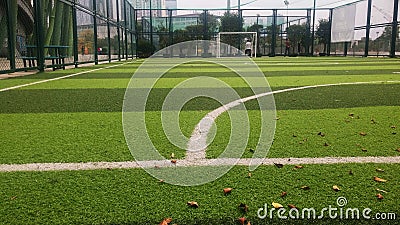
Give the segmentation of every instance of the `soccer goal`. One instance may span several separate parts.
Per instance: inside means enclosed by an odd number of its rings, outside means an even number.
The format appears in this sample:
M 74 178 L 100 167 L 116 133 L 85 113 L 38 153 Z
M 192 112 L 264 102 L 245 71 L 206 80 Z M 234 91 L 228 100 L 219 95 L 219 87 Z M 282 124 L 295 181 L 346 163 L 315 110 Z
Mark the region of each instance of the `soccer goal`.
M 246 44 L 247 40 L 251 42 L 251 56 L 257 56 L 257 48 L 258 42 L 257 32 L 219 32 L 217 36 L 217 57 L 219 58 L 224 57 L 245 56 Z M 222 42 L 228 45 L 221 45 Z

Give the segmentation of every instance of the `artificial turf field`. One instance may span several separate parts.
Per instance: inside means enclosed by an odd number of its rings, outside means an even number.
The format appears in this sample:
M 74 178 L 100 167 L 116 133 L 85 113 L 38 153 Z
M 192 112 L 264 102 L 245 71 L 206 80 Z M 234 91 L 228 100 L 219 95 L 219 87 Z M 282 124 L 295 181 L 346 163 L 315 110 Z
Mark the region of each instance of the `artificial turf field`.
M 239 224 L 238 218 L 244 216 L 254 225 L 274 222 L 286 224 L 311 223 L 301 220 L 257 219 L 257 209 L 277 201 L 286 208 L 288 204 L 295 204 L 299 209 L 313 207 L 319 210 L 330 205 L 335 206 L 338 196 L 347 197 L 348 207 L 371 208 L 373 212 L 392 212 L 397 214 L 397 219 L 384 221 L 334 220 L 317 220 L 316 223 L 371 224 L 398 224 L 400 220 L 400 164 L 341 164 L 319 165 L 303 165 L 302 169 L 295 169 L 291 166 L 261 166 L 248 177 L 248 166 L 235 166 L 228 174 L 209 184 L 193 187 L 180 187 L 162 183 L 140 169 L 45 172 L 0 172 L 0 224 L 159 224 L 164 218 L 172 217 L 175 224 Z M 384 82 L 315 88 L 275 94 L 277 114 L 275 138 L 268 155 L 269 158 L 315 157 L 400 156 L 400 83 L 394 82 L 400 80 L 400 60 L 378 58 L 283 58 L 278 57 L 256 59 L 257 64 L 268 79 L 272 90 L 277 90 L 308 85 L 380 81 Z M 131 77 L 142 61 L 115 63 L 116 67 L 102 69 L 72 77 L 0 92 L 0 115 L 1 119 L 0 144 L 0 164 L 129 161 L 133 160 L 125 141 L 122 125 L 122 107 L 125 91 Z M 217 65 L 201 63 L 178 66 L 166 74 L 151 92 L 146 113 L 148 132 L 161 154 L 168 158 L 172 152 L 178 160 L 184 157 L 185 151 L 170 144 L 160 128 L 160 111 L 164 98 L 174 86 L 189 78 L 199 76 L 209 76 L 218 78 L 229 84 L 242 98 L 253 94 L 235 73 Z M 200 97 L 189 102 L 180 114 L 181 128 L 184 134 L 189 136 L 200 119 L 210 111 L 220 106 L 218 102 Z M 1 89 L 109 66 L 109 64 L 94 67 L 44 73 L 0 81 Z M 226 113 L 216 120 L 218 130 L 215 139 L 207 150 L 207 158 L 215 158 L 222 152 L 230 133 L 229 118 Z M 259 111 L 254 101 L 246 102 L 251 124 L 251 134 L 247 149 L 253 149 L 257 144 Z M 246 214 L 237 207 L 241 203 L 246 203 L 250 207 Z M 192 208 L 185 205 L 189 201 L 197 201 L 200 208 Z M 234 188 L 231 194 L 225 196 L 221 190 L 226 187 Z M 373 176 L 384 178 L 388 182 L 375 182 Z M 252 151 L 246 151 L 242 157 L 252 157 Z M 341 188 L 337 193 L 331 189 L 334 184 Z M 381 200 L 377 199 L 378 192 L 385 197 Z M 302 190 L 301 186 L 309 186 L 310 190 Z M 287 197 L 281 197 L 281 192 L 287 192 Z M 377 167 L 385 172 L 376 172 Z

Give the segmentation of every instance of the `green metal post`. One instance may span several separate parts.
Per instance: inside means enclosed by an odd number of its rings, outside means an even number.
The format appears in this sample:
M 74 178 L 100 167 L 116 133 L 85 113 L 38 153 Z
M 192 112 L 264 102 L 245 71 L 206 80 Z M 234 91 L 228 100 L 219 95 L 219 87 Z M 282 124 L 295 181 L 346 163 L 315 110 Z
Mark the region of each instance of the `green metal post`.
M 313 9 L 313 21 L 312 28 L 311 43 L 311 55 L 314 55 L 314 46 L 315 32 L 315 28 L 316 12 L 315 14 L 316 8 L 316 0 L 314 0 Z
M 390 53 L 390 57 L 393 58 L 396 56 L 396 42 L 398 34 L 398 20 L 397 22 L 398 16 L 399 4 L 399 0 L 394 0 L 393 17 L 392 28 L 391 45 Z
M 108 61 L 111 62 L 111 39 L 110 22 L 110 9 L 109 11 L 110 5 L 110 0 L 105 0 L 106 2 L 106 14 L 107 20 L 106 18 L 107 25 L 107 29 L 108 43 L 107 41 L 108 49 L 107 53 L 108 55 Z
M 275 8 L 273 11 L 273 15 L 272 32 L 271 46 L 270 51 L 270 57 L 275 57 L 276 53 L 275 52 L 276 40 L 276 36 L 277 20 L 277 11 Z
M 138 58 L 138 51 L 137 53 L 138 45 L 139 36 L 138 25 L 138 20 L 137 11 L 138 10 L 134 9 L 135 17 L 135 36 L 136 44 L 135 42 L 136 50 L 136 58 Z
M 153 17 L 152 13 L 153 15 L 152 10 L 152 0 L 149 0 L 150 4 L 150 40 L 151 46 L 154 46 L 153 35 Z
M 13 29 L 14 17 L 13 13 L 11 12 L 15 11 L 12 9 L 16 6 L 12 4 L 16 4 L 18 3 L 14 0 L 7 0 L 6 3 L 7 13 L 6 15 L 8 19 L 8 45 L 9 55 L 10 63 L 10 67 L 11 71 L 15 71 L 16 67 L 15 60 L 15 56 L 16 38 L 16 30 Z
M 99 64 L 98 63 L 98 51 L 97 34 L 97 5 L 96 7 L 97 0 L 93 0 L 93 10 L 94 16 L 93 14 L 94 23 L 93 21 L 94 41 L 94 51 L 95 61 L 95 65 Z
M 76 0 L 74 0 L 72 8 L 72 12 L 73 30 L 73 40 L 74 62 L 75 68 L 77 68 L 79 64 L 79 60 L 78 39 L 77 20 L 76 5 Z
M 124 31 L 125 40 L 124 38 L 125 44 L 125 59 L 128 60 L 128 28 L 127 30 L 128 25 L 127 22 L 128 24 L 127 17 L 127 5 L 128 5 L 126 1 L 127 0 L 123 0 L 124 8 L 123 6 L 124 10 L 124 29 L 125 33 Z
M 305 52 L 307 56 L 310 54 L 310 41 L 312 42 L 314 41 L 309 39 L 311 39 L 310 35 L 312 31 L 313 32 L 311 28 L 311 9 L 308 9 L 307 12 L 307 21 L 306 26 L 307 32 L 306 39 L 307 39 L 305 48 Z M 311 36 L 313 36 L 312 34 Z
M 173 11 L 170 9 L 168 10 L 169 24 L 169 30 L 168 28 L 169 34 L 169 45 L 172 45 L 173 43 L 173 20 L 172 22 L 173 18 L 172 20 Z
M 327 55 L 330 56 L 331 50 L 331 39 L 332 23 L 333 13 L 333 9 L 330 9 L 329 16 L 329 34 L 327 50 Z
M 45 68 L 44 49 L 44 33 L 43 20 L 43 15 L 40 14 L 42 6 L 40 0 L 36 0 L 34 1 L 35 15 L 35 19 L 36 21 L 35 26 L 37 37 L 36 36 L 37 48 L 37 64 L 39 71 L 43 72 Z
M 372 2 L 372 0 L 368 0 L 367 17 L 366 30 L 365 49 L 364 56 L 367 57 L 369 53 L 369 44 L 370 36 L 371 20 Z
M 120 40 L 121 36 L 120 31 L 120 13 L 119 0 L 114 0 L 116 1 L 116 5 L 117 11 L 116 9 L 117 17 L 117 31 L 118 47 L 118 61 L 121 61 L 121 45 Z

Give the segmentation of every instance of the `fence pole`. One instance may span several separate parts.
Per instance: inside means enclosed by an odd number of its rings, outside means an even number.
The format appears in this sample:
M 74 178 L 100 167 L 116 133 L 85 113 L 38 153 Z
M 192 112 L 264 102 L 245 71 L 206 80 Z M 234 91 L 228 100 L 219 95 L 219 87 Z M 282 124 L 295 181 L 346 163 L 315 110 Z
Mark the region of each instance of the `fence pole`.
M 330 9 L 329 14 L 329 31 L 327 47 L 327 55 L 330 56 L 331 50 L 331 39 L 332 23 L 333 13 L 333 9 Z
M 391 42 L 390 57 L 393 58 L 396 56 L 396 42 L 398 34 L 398 20 L 397 22 L 398 17 L 398 13 L 399 7 L 398 9 L 399 1 L 400 0 L 394 0 L 393 20 L 392 25 L 392 31 Z
M 94 19 L 93 23 L 94 41 L 94 47 L 95 65 L 99 64 L 98 63 L 98 53 L 97 32 L 97 4 L 96 6 L 97 0 L 93 0 L 93 21 Z
M 270 57 L 275 57 L 276 53 L 275 54 L 276 37 L 277 20 L 277 11 L 275 8 L 273 11 L 273 15 L 272 32 L 271 46 L 270 53 Z
M 14 18 L 13 7 L 19 7 L 14 5 L 18 2 L 14 0 L 7 0 L 6 3 L 6 15 L 8 19 L 7 27 L 8 33 L 8 46 L 10 63 L 10 67 L 11 71 L 15 71 L 16 67 L 15 59 L 16 35 L 16 27 L 13 26 L 14 22 Z
M 76 0 L 73 1 L 72 11 L 73 31 L 73 46 L 74 58 L 74 62 L 75 68 L 77 68 L 79 64 L 79 60 L 78 39 L 77 20 L 76 4 Z M 83 51 L 82 55 L 84 53 Z
M 120 40 L 121 36 L 120 31 L 120 13 L 119 0 L 113 0 L 116 1 L 116 7 L 117 11 L 116 9 L 117 17 L 117 31 L 118 47 L 118 61 L 121 61 L 121 45 Z
M 124 34 L 125 38 L 124 40 L 125 44 L 125 59 L 128 60 L 128 31 L 127 26 L 128 28 L 127 22 L 128 24 L 127 17 L 127 5 L 128 5 L 126 1 L 127 0 L 123 0 L 124 8 L 123 6 L 124 10 L 124 32 L 125 30 Z
M 110 9 L 109 11 L 110 5 L 110 0 L 106 0 L 106 13 L 107 21 L 106 19 L 107 25 L 107 30 L 108 40 L 107 44 L 108 48 L 107 52 L 108 56 L 108 61 L 111 62 L 111 39 L 110 22 Z
M 372 2 L 372 0 L 368 0 L 367 17 L 366 29 L 365 50 L 364 55 L 366 58 L 369 54 L 369 46 L 370 36 L 371 20 Z

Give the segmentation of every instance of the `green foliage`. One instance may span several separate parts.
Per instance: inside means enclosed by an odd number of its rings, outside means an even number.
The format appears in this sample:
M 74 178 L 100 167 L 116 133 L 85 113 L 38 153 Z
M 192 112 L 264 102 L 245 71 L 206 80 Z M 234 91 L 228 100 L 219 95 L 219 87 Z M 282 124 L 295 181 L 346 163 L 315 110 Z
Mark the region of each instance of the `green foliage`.
M 318 27 L 316 31 L 316 36 L 318 40 L 318 42 L 324 46 L 323 52 L 326 53 L 327 45 L 329 43 L 329 39 L 331 31 L 330 29 L 331 25 L 329 20 L 323 19 L 321 19 L 317 22 L 319 23 Z
M 154 53 L 156 49 L 155 49 L 154 45 L 151 44 L 150 41 L 143 39 L 139 39 L 138 42 L 137 53 L 140 59 L 141 58 L 145 58 L 149 57 Z
M 295 24 L 296 25 L 292 25 L 287 28 L 287 34 L 292 46 L 293 50 L 292 52 L 296 52 L 295 50 L 297 47 L 297 53 L 302 53 L 302 51 L 301 47 L 305 48 L 308 47 L 309 41 L 309 35 L 306 24 L 299 25 Z

